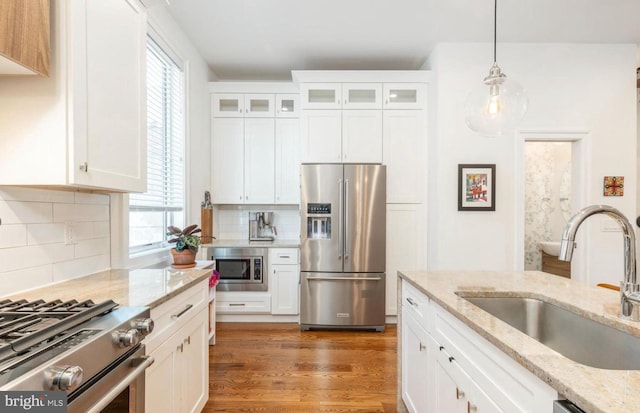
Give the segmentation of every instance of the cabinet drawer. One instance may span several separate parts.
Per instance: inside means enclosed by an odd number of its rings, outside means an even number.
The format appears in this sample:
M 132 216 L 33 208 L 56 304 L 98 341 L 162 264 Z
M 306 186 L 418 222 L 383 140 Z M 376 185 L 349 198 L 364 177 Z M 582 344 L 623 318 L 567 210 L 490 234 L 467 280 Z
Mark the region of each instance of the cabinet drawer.
M 154 330 L 147 340 L 145 340 L 148 354 L 156 348 L 156 347 L 179 329 L 183 322 L 189 319 L 199 312 L 201 308 L 205 306 L 208 300 L 209 288 L 207 279 L 200 283 L 157 307 L 151 309 L 151 317 L 154 322 Z
M 223 314 L 250 314 L 271 313 L 271 294 L 251 293 L 242 293 L 238 294 L 234 293 L 226 293 L 218 292 L 216 299 L 216 313 Z
M 425 330 L 429 331 L 427 318 L 429 301 L 427 296 L 411 285 L 406 281 L 403 280 L 402 285 L 402 310 L 412 314 L 414 317 Z
M 284 249 L 274 248 L 270 248 L 269 251 L 269 264 L 288 264 L 295 265 L 299 263 L 299 250 L 291 248 Z
M 533 374 L 513 360 L 459 320 L 431 301 L 431 311 L 433 316 L 431 333 L 444 350 L 454 358 L 459 367 L 469 374 L 481 389 L 498 405 L 501 410 L 508 412 L 527 412 L 531 413 L 548 410 L 557 393 Z

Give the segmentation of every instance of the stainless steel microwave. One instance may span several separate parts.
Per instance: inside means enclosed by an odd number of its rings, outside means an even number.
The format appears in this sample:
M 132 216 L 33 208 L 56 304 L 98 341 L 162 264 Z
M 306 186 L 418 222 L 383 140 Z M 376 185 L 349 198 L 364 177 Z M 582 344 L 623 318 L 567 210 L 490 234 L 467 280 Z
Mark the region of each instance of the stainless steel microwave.
M 220 273 L 220 279 L 217 287 L 219 291 L 268 291 L 268 266 L 267 262 L 268 254 L 268 249 L 264 248 L 238 247 L 230 247 L 224 248 L 212 247 L 208 247 L 206 251 L 206 259 L 215 261 L 214 268 Z

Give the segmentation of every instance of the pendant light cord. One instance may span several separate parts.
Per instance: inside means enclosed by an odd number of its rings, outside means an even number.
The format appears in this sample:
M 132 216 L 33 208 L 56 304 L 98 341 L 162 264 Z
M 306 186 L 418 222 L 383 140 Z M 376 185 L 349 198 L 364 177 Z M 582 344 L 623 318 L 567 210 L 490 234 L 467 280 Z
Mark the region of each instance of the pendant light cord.
M 496 53 L 497 25 L 497 0 L 494 0 L 494 51 L 493 55 L 494 59 L 494 63 L 498 62 L 497 61 Z

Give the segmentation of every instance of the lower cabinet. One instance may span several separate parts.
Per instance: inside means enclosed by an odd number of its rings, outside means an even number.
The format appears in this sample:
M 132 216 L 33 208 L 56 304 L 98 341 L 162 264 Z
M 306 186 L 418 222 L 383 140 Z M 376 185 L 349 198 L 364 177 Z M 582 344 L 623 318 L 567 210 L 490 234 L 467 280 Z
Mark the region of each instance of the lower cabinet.
M 428 399 L 426 390 L 428 383 L 427 377 L 430 370 L 428 353 L 429 349 L 428 344 L 428 334 L 419 324 L 409 312 L 405 310 L 403 313 L 402 324 L 402 366 L 403 364 L 401 383 L 402 381 L 402 397 L 409 413 L 417 413 L 428 412 L 427 407 Z
M 403 280 L 401 317 L 402 321 L 401 358 L 401 395 L 407 410 L 412 413 L 453 413 L 457 412 L 498 413 L 552 413 L 554 401 L 558 396 L 557 392 L 433 301 Z
M 208 399 L 208 383 L 209 379 L 208 358 L 208 340 L 209 322 L 208 305 L 206 301 L 195 303 L 190 299 L 185 303 L 179 296 L 167 302 L 171 304 L 176 299 L 177 308 L 170 305 L 170 318 L 176 320 L 173 325 L 168 328 L 160 327 L 159 336 L 147 346 L 152 349 L 148 352 L 156 361 L 146 370 L 145 395 L 145 411 L 159 413 L 198 413 L 203 409 Z M 204 292 L 208 294 L 208 280 L 202 287 Z
M 299 302 L 300 272 L 298 254 L 298 249 L 280 248 L 273 248 L 269 250 L 269 269 L 270 273 L 269 284 L 269 288 L 271 292 L 271 313 L 274 315 L 295 315 L 299 314 Z

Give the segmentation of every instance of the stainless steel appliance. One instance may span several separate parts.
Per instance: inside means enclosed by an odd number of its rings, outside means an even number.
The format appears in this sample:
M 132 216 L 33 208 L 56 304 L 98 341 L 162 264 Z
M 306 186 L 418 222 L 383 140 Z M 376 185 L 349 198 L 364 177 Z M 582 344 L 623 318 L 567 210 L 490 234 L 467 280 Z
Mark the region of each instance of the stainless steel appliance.
M 384 330 L 385 316 L 386 179 L 386 167 L 382 165 L 340 164 L 310 164 L 301 166 L 301 297 L 300 322 L 302 330 L 317 328 L 358 328 Z
M 131 412 L 144 412 L 145 369 L 153 363 L 153 359 L 145 354 L 145 347 L 141 342 L 142 338 L 153 330 L 153 321 L 149 318 L 150 312 L 147 307 L 119 307 L 111 300 L 96 304 L 91 301 L 20 301 L 2 300 L 0 304 L 0 391 L 67 391 L 68 413 L 82 413 L 106 411 Z
M 273 223 L 274 212 L 249 212 L 249 241 L 273 241 L 277 235 L 277 230 Z
M 567 400 L 558 400 L 553 402 L 553 413 L 584 413 L 584 411 L 572 403 Z
M 268 248 L 237 247 L 229 248 L 208 247 L 205 252 L 206 254 L 206 259 L 215 261 L 214 268 L 219 272 L 220 276 L 219 283 L 217 287 L 218 291 L 268 291 Z

